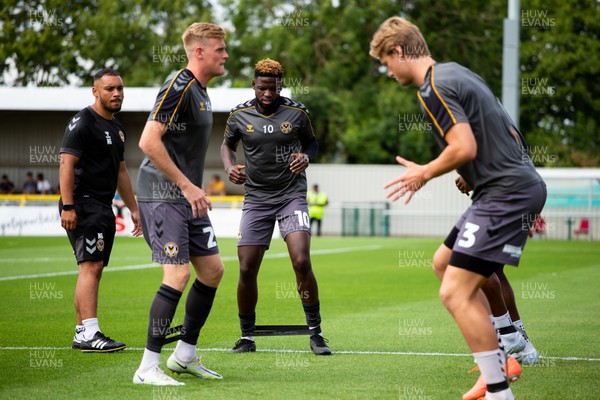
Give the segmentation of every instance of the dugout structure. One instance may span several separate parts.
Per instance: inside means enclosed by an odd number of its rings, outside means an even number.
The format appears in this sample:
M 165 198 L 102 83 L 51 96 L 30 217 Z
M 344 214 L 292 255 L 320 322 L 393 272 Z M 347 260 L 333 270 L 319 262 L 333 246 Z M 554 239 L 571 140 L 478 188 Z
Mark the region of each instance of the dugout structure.
M 385 202 L 360 202 L 350 203 L 342 203 L 342 236 L 389 236 L 389 218 L 388 211 L 390 207 L 389 203 Z

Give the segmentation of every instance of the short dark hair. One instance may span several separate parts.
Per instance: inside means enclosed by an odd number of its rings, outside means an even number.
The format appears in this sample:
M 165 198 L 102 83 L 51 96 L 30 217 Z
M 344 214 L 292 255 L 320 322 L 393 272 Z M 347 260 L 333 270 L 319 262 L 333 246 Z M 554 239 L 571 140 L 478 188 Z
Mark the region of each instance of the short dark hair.
M 281 64 L 278 62 L 267 58 L 256 63 L 254 77 L 268 77 L 283 78 L 283 70 Z
M 102 77 L 106 75 L 113 76 L 120 76 L 120 74 L 116 70 L 108 68 L 104 68 L 99 70 L 94 74 L 94 82 L 102 78 Z

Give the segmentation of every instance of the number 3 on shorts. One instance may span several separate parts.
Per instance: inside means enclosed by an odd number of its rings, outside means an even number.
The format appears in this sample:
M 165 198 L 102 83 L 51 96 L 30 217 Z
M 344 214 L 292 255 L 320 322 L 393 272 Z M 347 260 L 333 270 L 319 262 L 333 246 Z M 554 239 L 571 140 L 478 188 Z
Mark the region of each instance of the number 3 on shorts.
M 214 231 L 212 225 L 211 227 L 207 227 L 203 228 L 203 232 L 209 234 L 209 237 L 207 243 L 207 248 L 209 248 L 209 249 L 214 247 L 217 246 L 217 242 L 215 240 L 215 236 Z
M 463 234 L 464 239 L 458 240 L 458 246 L 465 248 L 469 248 L 473 246 L 476 240 L 474 233 L 480 229 L 479 225 L 468 222 L 466 222 L 465 226 L 465 230 Z

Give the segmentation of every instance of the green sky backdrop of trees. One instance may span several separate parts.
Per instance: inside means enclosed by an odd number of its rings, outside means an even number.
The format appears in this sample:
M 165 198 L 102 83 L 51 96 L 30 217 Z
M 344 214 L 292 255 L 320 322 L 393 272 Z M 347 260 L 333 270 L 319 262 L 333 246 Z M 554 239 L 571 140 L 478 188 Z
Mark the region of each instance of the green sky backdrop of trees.
M 293 96 L 309 108 L 321 146 L 320 161 L 328 162 L 369 163 L 394 163 L 394 155 L 400 154 L 418 162 L 426 162 L 438 153 L 427 130 L 429 125 L 419 111 L 415 87 L 401 87 L 387 77 L 368 53 L 370 38 L 381 22 L 392 15 L 403 15 L 421 28 L 436 61 L 457 61 L 481 75 L 501 98 L 502 54 L 502 25 L 507 13 L 507 0 L 406 0 L 350 0 L 324 1 L 220 0 L 216 7 L 209 1 L 143 0 L 4 0 L 0 11 L 0 85 L 61 86 L 71 84 L 90 85 L 92 72 L 104 66 L 119 69 L 127 86 L 159 86 L 170 71 L 184 67 L 186 62 L 180 38 L 187 25 L 196 21 L 210 21 L 222 24 L 228 31 L 227 45 L 230 56 L 226 74 L 210 84 L 247 88 L 252 80 L 253 64 L 267 56 L 281 62 L 286 73 L 284 83 L 292 90 Z M 521 0 L 521 70 L 520 127 L 534 153 L 534 162 L 541 166 L 598 166 L 600 162 L 600 61 L 600 2 L 593 0 Z

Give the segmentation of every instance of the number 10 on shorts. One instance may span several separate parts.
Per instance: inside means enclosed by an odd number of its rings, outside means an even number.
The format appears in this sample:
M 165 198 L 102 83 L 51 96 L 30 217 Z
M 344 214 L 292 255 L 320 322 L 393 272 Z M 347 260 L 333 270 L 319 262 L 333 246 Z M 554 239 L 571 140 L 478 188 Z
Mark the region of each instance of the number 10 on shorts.
M 298 222 L 300 227 L 304 226 L 306 227 L 310 227 L 310 219 L 307 213 L 299 210 L 298 209 L 295 213 L 298 219 Z

